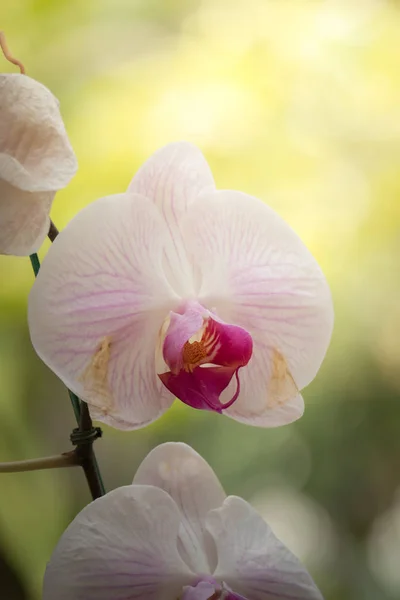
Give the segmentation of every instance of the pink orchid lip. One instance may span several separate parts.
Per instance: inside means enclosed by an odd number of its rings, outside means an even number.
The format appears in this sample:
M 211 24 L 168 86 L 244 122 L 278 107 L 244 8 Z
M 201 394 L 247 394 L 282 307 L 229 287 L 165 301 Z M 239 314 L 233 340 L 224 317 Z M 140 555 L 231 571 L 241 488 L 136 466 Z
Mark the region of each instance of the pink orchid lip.
M 182 597 L 182 600 L 202 600 L 205 598 L 205 594 L 211 594 L 206 600 L 247 600 L 245 597 L 235 593 L 227 586 L 223 582 L 222 587 L 212 576 L 201 576 L 192 586 L 187 587 Z
M 216 600 L 221 598 L 222 591 L 221 587 L 218 583 L 213 577 L 205 575 L 198 578 L 191 585 L 186 587 L 182 596 L 180 600 Z
M 183 402 L 194 408 L 219 412 L 230 407 L 237 399 L 240 393 L 239 369 L 247 364 L 251 358 L 253 345 L 251 335 L 240 326 L 227 324 L 196 302 L 189 302 L 178 313 L 171 313 L 169 326 L 163 343 L 163 358 L 171 370 L 158 375 L 167 389 Z M 221 403 L 220 396 L 235 375 L 236 389 L 231 399 L 225 403 Z

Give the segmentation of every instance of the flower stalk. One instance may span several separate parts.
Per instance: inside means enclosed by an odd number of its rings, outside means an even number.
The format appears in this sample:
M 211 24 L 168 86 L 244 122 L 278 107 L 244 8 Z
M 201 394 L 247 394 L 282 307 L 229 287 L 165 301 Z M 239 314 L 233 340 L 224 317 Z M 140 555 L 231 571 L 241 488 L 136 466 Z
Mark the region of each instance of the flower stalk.
M 5 33 L 2 31 L 0 31 L 0 47 L 6 60 L 15 65 L 20 69 L 20 73 L 23 74 L 26 72 L 23 63 L 14 57 L 12 55 L 9 50 L 6 42 Z
M 57 236 L 59 232 L 57 228 L 54 224 L 52 220 L 50 220 L 50 227 L 48 233 L 48 237 L 52 243 L 53 242 Z
M 79 456 L 75 449 L 64 454 L 34 459 L 33 459 L 0 463 L 0 473 L 7 473 L 31 471 L 58 468 L 62 468 L 80 466 Z
M 80 411 L 79 424 L 78 428 L 74 430 L 71 436 L 71 440 L 76 446 L 76 452 L 79 463 L 83 468 L 88 485 L 93 498 L 94 499 L 101 497 L 106 493 L 97 461 L 93 448 L 93 444 L 96 439 L 102 435 L 101 429 L 93 426 L 87 403 L 80 401 L 71 391 L 69 396 L 78 399 L 80 407 Z

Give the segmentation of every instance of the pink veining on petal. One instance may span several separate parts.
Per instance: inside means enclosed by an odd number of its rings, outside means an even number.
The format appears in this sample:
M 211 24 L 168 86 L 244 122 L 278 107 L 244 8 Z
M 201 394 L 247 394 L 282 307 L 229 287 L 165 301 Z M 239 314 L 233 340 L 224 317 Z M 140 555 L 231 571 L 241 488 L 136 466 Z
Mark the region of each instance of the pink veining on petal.
M 170 320 L 163 344 L 163 357 L 170 371 L 158 375 L 167 389 L 183 402 L 197 409 L 212 410 L 220 413 L 231 406 L 239 396 L 240 390 L 239 369 L 247 365 L 252 355 L 253 342 L 249 333 L 239 326 L 227 324 L 196 302 L 189 302 L 177 313 L 170 313 Z M 236 380 L 236 390 L 228 402 L 222 404 L 219 398 L 234 376 Z

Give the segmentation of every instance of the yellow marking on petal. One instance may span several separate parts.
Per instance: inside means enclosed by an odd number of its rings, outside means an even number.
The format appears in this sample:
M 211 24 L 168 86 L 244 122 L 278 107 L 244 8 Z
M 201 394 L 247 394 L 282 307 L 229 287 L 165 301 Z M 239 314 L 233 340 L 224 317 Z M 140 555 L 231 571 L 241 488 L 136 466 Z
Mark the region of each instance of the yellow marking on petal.
M 284 404 L 298 395 L 299 391 L 293 378 L 290 372 L 285 358 L 276 348 L 273 352 L 272 361 L 272 373 L 268 389 L 268 407 L 271 408 Z
M 80 379 L 84 387 L 84 397 L 97 408 L 101 410 L 104 415 L 107 415 L 111 410 L 113 403 L 111 392 L 108 385 L 108 371 L 111 348 L 111 337 L 108 336 L 103 338 L 90 363 L 83 373 Z
M 199 465 L 197 460 L 189 457 L 179 461 L 179 462 L 173 460 L 169 462 L 166 460 L 159 463 L 158 472 L 161 478 L 167 481 L 184 482 L 190 477 L 196 477 L 199 472 Z
M 171 466 L 167 461 L 163 461 L 159 463 L 158 468 L 159 473 L 162 478 L 166 480 L 170 477 L 171 473 Z

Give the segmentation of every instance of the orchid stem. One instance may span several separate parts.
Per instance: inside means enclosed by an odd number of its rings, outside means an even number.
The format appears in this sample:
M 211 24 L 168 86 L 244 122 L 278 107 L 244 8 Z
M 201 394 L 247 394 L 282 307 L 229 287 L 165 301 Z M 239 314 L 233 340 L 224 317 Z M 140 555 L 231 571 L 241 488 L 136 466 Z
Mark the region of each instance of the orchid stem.
M 25 68 L 22 62 L 17 59 L 13 57 L 9 50 L 6 42 L 5 33 L 2 31 L 0 31 L 0 47 L 6 60 L 15 65 L 19 67 L 20 71 L 21 74 L 25 74 Z
M 67 388 L 78 426 L 78 429 L 74 431 L 73 436 L 80 439 L 76 443 L 76 448 L 74 451 L 76 462 L 83 468 L 85 475 L 93 500 L 103 496 L 106 492 L 94 450 L 93 449 L 93 441 L 102 434 L 100 429 L 94 429 L 87 404 Z M 30 259 L 35 276 L 37 276 L 40 268 L 40 262 L 37 254 L 31 254 Z M 48 236 L 53 243 L 59 232 L 51 220 Z M 77 430 L 78 436 L 75 434 Z
M 81 402 L 79 398 L 71 391 L 67 388 L 70 399 L 74 412 L 76 420 L 78 424 L 80 423 L 81 407 Z
M 35 276 L 37 276 L 38 273 L 40 268 L 40 264 L 38 256 L 35 252 L 34 254 L 30 255 L 30 259 L 31 263 Z
M 19 472 L 68 467 L 80 466 L 79 458 L 75 450 L 59 455 L 35 459 L 2 463 L 0 463 L 0 473 L 4 473 Z
M 80 463 L 84 470 L 85 474 L 93 499 L 103 496 L 106 492 L 93 448 L 93 440 L 92 442 L 80 445 L 77 448 L 78 455 L 80 459 Z M 81 433 L 93 431 L 94 430 L 87 403 L 81 400 L 80 405 L 81 410 L 80 412 L 79 429 Z
M 50 220 L 50 227 L 48 233 L 48 237 L 52 243 L 55 239 L 58 236 L 59 232 L 57 228 L 54 224 L 53 221 Z

